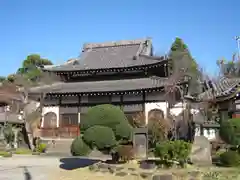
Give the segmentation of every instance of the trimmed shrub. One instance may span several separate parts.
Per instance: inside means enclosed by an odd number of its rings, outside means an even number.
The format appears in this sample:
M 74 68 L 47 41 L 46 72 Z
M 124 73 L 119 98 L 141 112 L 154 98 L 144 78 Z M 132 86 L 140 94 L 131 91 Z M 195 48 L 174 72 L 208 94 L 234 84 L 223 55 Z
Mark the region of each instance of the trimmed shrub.
M 117 125 L 116 126 L 115 133 L 117 141 L 118 140 L 125 140 L 130 141 L 132 139 L 132 135 L 133 129 L 131 125 L 127 122 L 123 122 Z
M 220 135 L 223 140 L 227 143 L 231 145 L 240 145 L 240 119 L 236 118 L 234 118 L 222 122 L 220 128 Z
M 76 137 L 73 141 L 71 145 L 71 154 L 74 156 L 85 156 L 89 154 L 91 150 L 89 147 L 83 140 L 79 135 L 78 137 Z
M 92 148 L 96 148 L 95 147 L 99 150 L 111 149 L 113 147 L 117 144 L 115 136 L 113 131 L 111 128 L 98 125 L 91 127 L 87 129 L 84 133 L 83 138 L 86 143 Z
M 228 151 L 227 151 L 221 154 L 220 157 L 220 161 L 223 166 L 230 167 L 235 167 L 240 165 L 240 156 L 238 152 L 234 151 L 230 151 L 232 150 Z
M 127 119 L 125 115 L 122 110 L 118 107 L 110 104 L 105 104 L 101 105 L 98 105 L 93 107 L 89 109 L 86 115 L 81 122 L 80 127 L 82 132 L 89 128 L 96 125 L 104 126 L 109 127 L 114 130 L 116 129 L 116 125 L 120 124 L 122 122 L 127 121 Z

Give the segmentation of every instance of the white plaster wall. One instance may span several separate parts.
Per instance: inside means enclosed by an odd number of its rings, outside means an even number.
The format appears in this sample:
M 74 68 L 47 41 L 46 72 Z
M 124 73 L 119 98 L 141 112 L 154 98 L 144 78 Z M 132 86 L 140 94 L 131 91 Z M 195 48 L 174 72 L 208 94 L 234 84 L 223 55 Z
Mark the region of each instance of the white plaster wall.
M 157 103 L 145 103 L 145 113 L 144 111 L 146 118 L 145 116 L 146 120 L 145 118 L 146 125 L 148 122 L 148 115 L 149 111 L 153 110 L 154 109 L 159 109 L 163 111 L 165 118 L 166 116 L 167 104 L 168 106 L 167 102 L 159 102 Z
M 195 130 L 195 136 L 200 136 L 201 135 L 200 128 L 201 127 L 196 127 Z
M 47 113 L 52 112 L 56 114 L 57 118 L 57 127 L 59 127 L 59 107 L 57 106 L 52 106 L 48 107 L 43 107 L 42 110 L 42 120 L 41 127 L 43 127 L 44 123 L 44 115 Z
M 151 110 L 156 109 L 162 110 L 164 114 L 164 118 L 165 116 L 166 118 L 167 112 L 168 103 L 166 102 L 158 102 L 156 103 L 146 103 L 145 105 L 145 109 L 146 123 L 149 123 L 147 122 L 148 118 L 148 114 Z M 184 105 L 183 107 L 183 103 L 177 103 L 174 107 L 170 109 L 170 113 L 175 116 L 177 116 L 182 112 L 185 107 Z

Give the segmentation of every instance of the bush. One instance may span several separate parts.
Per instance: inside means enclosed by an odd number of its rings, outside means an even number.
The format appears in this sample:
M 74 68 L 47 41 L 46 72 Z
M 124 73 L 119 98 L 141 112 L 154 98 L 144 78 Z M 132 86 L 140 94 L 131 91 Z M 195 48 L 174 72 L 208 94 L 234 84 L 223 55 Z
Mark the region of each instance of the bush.
M 45 153 L 47 148 L 47 145 L 43 143 L 39 143 L 37 146 L 37 147 L 36 151 L 41 153 Z
M 118 107 L 113 105 L 108 104 L 104 104 L 102 105 L 98 105 L 93 107 L 89 109 L 86 115 L 81 122 L 80 127 L 82 132 L 89 128 L 96 125 L 104 126 L 109 127 L 114 130 L 116 129 L 116 125 L 120 124 L 122 122 L 128 121 L 125 115 L 122 110 Z
M 240 143 L 240 119 L 236 118 L 234 118 L 222 122 L 220 128 L 220 135 L 223 140 L 227 143 L 231 145 L 239 145 Z
M 80 136 L 76 137 L 73 141 L 71 145 L 71 154 L 74 156 L 85 156 L 89 154 L 91 150 L 88 145 L 84 142 Z
M 157 158 L 158 157 L 162 160 L 167 160 L 171 159 L 169 152 L 170 147 L 168 146 L 171 144 L 167 141 L 165 142 L 157 143 L 155 149 L 154 154 Z
M 186 163 L 191 151 L 191 144 L 181 140 L 177 140 L 175 141 L 167 141 L 159 143 L 156 144 L 155 152 L 154 152 L 156 157 L 158 157 L 165 163 L 167 163 L 164 165 L 170 166 L 172 165 L 174 161 L 175 161 L 179 162 L 181 166 L 184 166 L 185 164 Z
M 240 165 L 240 156 L 238 152 L 234 151 L 230 151 L 232 150 L 225 152 L 220 155 L 220 160 L 221 164 L 227 167 L 235 167 Z
M 132 139 L 132 135 L 133 129 L 131 125 L 127 122 L 123 122 L 117 125 L 116 126 L 115 133 L 117 141 L 118 140 L 125 140 L 130 141 Z
M 111 128 L 97 125 L 87 129 L 84 133 L 83 138 L 86 143 L 92 148 L 96 148 L 95 147 L 99 150 L 111 149 L 113 147 L 117 144 L 114 133 Z

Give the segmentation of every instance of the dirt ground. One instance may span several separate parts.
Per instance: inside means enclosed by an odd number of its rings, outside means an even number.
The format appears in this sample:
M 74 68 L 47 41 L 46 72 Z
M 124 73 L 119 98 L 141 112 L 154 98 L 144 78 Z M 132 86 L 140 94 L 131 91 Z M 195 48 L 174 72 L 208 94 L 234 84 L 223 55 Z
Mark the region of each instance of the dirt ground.
M 122 166 L 129 168 L 136 168 L 135 175 L 126 175 L 122 177 L 111 174 L 108 172 L 94 172 L 90 171 L 88 167 L 80 168 L 76 168 L 72 170 L 66 170 L 63 168 L 61 168 L 62 161 L 58 158 L 40 157 L 28 156 L 30 157 L 22 156 L 7 158 L 0 158 L 0 180 L 8 179 L 9 180 L 47 180 L 97 180 L 121 180 L 125 179 L 132 180 L 139 180 L 144 178 L 139 176 L 139 171 L 136 167 L 136 163 L 130 164 L 126 164 Z M 190 175 L 196 179 L 193 180 L 240 180 L 240 170 L 231 168 L 223 168 L 211 167 L 199 168 L 191 166 L 184 169 L 168 169 L 154 170 L 154 174 L 172 174 L 176 177 L 178 177 L 173 180 L 187 180 L 191 179 Z M 199 173 L 197 172 L 201 172 L 202 178 L 198 177 Z M 79 160 L 75 160 L 72 162 L 79 162 Z M 31 176 L 31 178 L 28 177 Z

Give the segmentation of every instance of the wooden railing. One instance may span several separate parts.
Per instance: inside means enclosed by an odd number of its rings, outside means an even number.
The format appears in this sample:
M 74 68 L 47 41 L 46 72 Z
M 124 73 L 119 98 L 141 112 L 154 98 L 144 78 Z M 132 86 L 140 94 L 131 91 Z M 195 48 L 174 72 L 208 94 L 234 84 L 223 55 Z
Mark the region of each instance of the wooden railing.
M 40 129 L 40 137 L 57 138 L 74 138 L 78 136 L 79 134 L 80 136 L 80 131 L 78 126 L 69 126 L 71 127 L 67 127 L 51 128 L 44 128 Z

